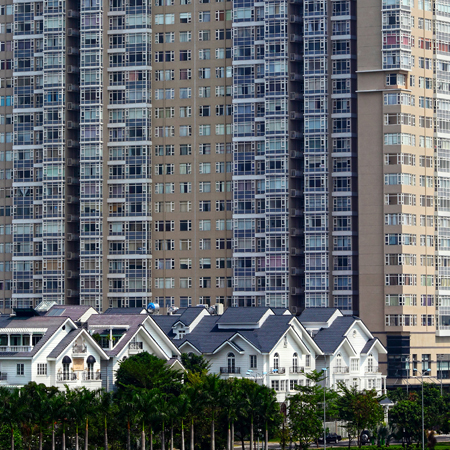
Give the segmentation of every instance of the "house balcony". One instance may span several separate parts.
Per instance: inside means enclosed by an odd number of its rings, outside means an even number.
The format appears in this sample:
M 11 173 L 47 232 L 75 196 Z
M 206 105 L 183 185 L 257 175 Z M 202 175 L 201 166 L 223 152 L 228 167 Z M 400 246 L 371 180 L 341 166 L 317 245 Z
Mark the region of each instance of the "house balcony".
M 129 352 L 130 354 L 134 354 L 139 353 L 143 351 L 143 342 L 131 342 L 128 347 Z
M 289 373 L 294 374 L 301 374 L 305 372 L 305 368 L 304 367 L 294 366 L 289 368 Z
M 269 371 L 269 374 L 285 374 L 286 370 L 285 367 L 271 367 Z
M 101 372 L 96 372 L 94 373 L 85 371 L 83 372 L 82 373 L 82 380 L 85 381 L 100 381 L 101 379 Z
M 345 374 L 349 373 L 349 367 L 345 367 L 345 366 L 343 367 L 336 367 L 333 369 L 333 373 L 338 374 Z
M 85 345 L 74 344 L 72 348 L 72 353 L 75 354 L 79 354 L 83 355 L 87 353 L 87 346 Z
M 378 366 L 373 366 L 371 367 L 366 367 L 365 369 L 365 373 L 368 374 L 374 374 L 379 373 L 379 371 Z
M 77 381 L 78 378 L 77 373 L 73 373 L 75 372 L 71 373 L 58 373 L 57 376 L 57 382 L 73 382 Z
M 0 346 L 0 352 L 12 352 L 16 353 L 21 352 L 28 352 L 32 351 L 33 347 L 34 346 Z
M 220 373 L 223 374 L 239 374 L 241 373 L 240 368 L 241 367 L 220 367 Z

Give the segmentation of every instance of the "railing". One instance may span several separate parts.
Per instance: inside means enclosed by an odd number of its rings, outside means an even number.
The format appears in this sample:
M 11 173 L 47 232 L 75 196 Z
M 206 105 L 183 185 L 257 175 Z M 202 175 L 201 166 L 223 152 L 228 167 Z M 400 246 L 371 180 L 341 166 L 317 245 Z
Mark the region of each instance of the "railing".
M 293 366 L 289 368 L 289 372 L 292 374 L 293 373 L 304 373 L 304 367 L 294 366 Z
M 7 380 L 7 373 L 0 373 L 0 381 L 4 381 Z
M 0 346 L 0 352 L 30 352 L 33 348 L 32 346 Z
M 101 372 L 94 372 L 96 373 L 84 371 L 82 374 L 82 379 L 85 381 L 96 381 L 101 380 Z
M 74 353 L 80 354 L 82 353 L 86 353 L 87 351 L 87 346 L 85 345 L 81 345 L 75 344 L 74 346 L 73 344 L 72 351 Z
M 269 373 L 274 374 L 284 374 L 285 372 L 285 367 L 271 367 L 269 371 Z
M 365 373 L 369 373 L 374 374 L 372 373 L 377 373 L 379 372 L 378 367 L 379 366 L 373 366 L 371 367 L 366 367 L 365 372 Z
M 138 351 L 143 350 L 143 342 L 131 342 L 129 345 L 129 351 Z
M 240 374 L 240 367 L 220 367 L 220 373 L 227 374 Z
M 349 367 L 343 366 L 341 367 L 335 367 L 333 370 L 334 373 L 349 373 Z
M 76 373 L 58 373 L 57 376 L 57 381 L 59 382 L 76 381 L 78 378 Z

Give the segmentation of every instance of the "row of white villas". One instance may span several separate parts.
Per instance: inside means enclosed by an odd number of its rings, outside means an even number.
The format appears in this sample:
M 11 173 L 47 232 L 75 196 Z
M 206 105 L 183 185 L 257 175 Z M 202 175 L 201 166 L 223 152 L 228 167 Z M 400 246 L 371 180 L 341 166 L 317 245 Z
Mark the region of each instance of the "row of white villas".
M 179 359 L 181 353 L 203 354 L 211 363 L 211 371 L 224 377 L 248 377 L 276 389 L 279 401 L 283 401 L 295 385 L 307 383 L 305 374 L 313 370 L 326 370 L 326 385 L 331 387 L 342 381 L 349 385 L 355 385 L 360 389 L 375 389 L 380 393 L 385 391 L 385 377 L 378 368 L 379 355 L 387 353 L 385 349 L 357 317 L 344 316 L 337 308 L 307 309 L 298 319 L 285 309 L 257 308 L 229 308 L 222 315 L 210 314 L 205 308 L 193 307 L 178 310 L 170 315 L 150 315 L 143 309 L 111 309 L 100 315 L 93 308 L 80 306 L 53 305 L 42 315 L 42 311 L 28 310 L 16 310 L 16 316 L 0 316 L 0 384 L 11 386 L 22 386 L 31 381 L 63 388 L 66 384 L 71 387 L 84 386 L 91 389 L 112 389 L 115 381 L 115 373 L 121 360 L 139 352 L 146 351 L 165 360 L 172 366 L 182 369 Z

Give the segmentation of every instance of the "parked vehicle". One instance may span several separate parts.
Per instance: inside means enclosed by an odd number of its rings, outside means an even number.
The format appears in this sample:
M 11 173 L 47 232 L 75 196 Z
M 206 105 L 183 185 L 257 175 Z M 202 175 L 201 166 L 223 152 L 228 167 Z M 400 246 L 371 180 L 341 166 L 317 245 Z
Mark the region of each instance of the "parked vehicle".
M 335 433 L 329 433 L 326 437 L 326 442 L 327 444 L 332 443 L 337 443 L 342 440 L 342 436 Z M 324 438 L 323 440 L 323 436 L 318 439 L 319 444 L 323 444 Z

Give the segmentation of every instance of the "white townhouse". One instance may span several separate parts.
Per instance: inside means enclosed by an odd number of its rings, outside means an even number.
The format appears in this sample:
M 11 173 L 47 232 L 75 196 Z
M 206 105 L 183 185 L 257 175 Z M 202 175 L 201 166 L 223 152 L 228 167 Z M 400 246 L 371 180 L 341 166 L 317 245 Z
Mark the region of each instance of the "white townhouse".
M 89 389 L 96 389 L 102 387 L 108 390 L 112 389 L 115 381 L 115 373 L 121 360 L 139 352 L 146 351 L 167 361 L 172 367 L 183 369 L 178 359 L 180 351 L 147 314 L 115 314 L 113 310 L 108 314 L 100 315 L 90 307 L 54 305 L 43 316 L 33 309 L 17 309 L 15 316 L 0 316 L 0 385 L 15 386 L 20 387 L 32 381 L 50 386 L 56 386 L 62 389 L 67 385 L 72 388 L 83 386 Z
M 287 309 L 255 308 L 229 308 L 221 315 L 212 315 L 204 308 L 192 307 L 178 310 L 171 316 L 153 316 L 154 320 L 165 332 L 182 353 L 193 353 L 204 356 L 211 362 L 211 372 L 219 374 L 224 378 L 233 377 L 248 377 L 275 389 L 278 401 L 283 402 L 296 385 L 306 383 L 305 372 L 316 369 L 316 359 L 323 354 L 319 347 L 298 320 Z
M 386 376 L 382 374 L 379 365 L 379 357 L 388 353 L 386 349 L 377 338 L 373 336 L 364 324 L 358 317 L 345 315 L 339 310 L 335 308 L 310 308 L 303 311 L 299 318 L 300 322 L 306 328 L 322 351 L 318 357 L 316 363 L 317 370 L 326 370 L 326 387 L 337 387 L 338 382 L 344 382 L 347 386 L 354 385 L 360 390 L 376 389 L 379 394 L 386 392 Z

